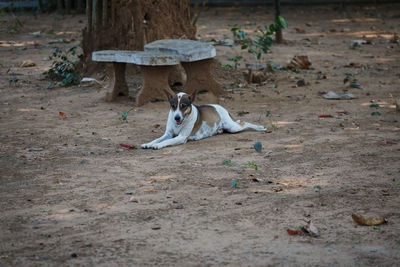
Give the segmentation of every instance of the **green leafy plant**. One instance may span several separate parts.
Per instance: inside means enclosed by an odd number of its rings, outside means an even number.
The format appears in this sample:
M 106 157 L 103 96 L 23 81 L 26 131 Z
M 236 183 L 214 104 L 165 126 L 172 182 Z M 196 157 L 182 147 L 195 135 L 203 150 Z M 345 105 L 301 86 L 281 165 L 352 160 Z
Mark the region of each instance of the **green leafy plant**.
M 345 84 L 349 82 L 353 83 L 356 82 L 357 82 L 357 80 L 354 74 L 348 73 L 343 74 L 345 75 L 345 77 L 343 81 L 344 85 Z
M 224 68 L 229 68 L 233 69 L 231 68 L 237 69 L 238 66 L 240 66 L 240 61 L 244 58 L 241 56 L 238 56 L 234 57 L 228 58 L 230 59 L 228 60 L 234 63 L 234 66 L 233 66 L 230 64 L 221 64 L 221 67 Z
M 14 18 L 14 23 L 10 26 L 7 27 L 7 32 L 9 33 L 16 34 L 20 32 L 22 30 L 23 26 L 23 25 L 19 19 L 13 14 Z
M 242 30 L 240 26 L 236 25 L 230 29 L 233 35 L 234 42 L 239 44 L 243 43 L 246 38 L 246 33 Z
M 234 67 L 236 70 L 239 65 L 240 67 L 240 61 L 244 58 L 241 56 L 238 56 L 234 57 L 229 58 L 229 61 L 235 62 L 234 63 Z
M 253 161 L 249 161 L 245 163 L 240 164 L 232 161 L 230 159 L 223 162 L 223 165 L 230 167 L 237 167 L 239 168 L 238 172 L 241 173 L 242 173 L 245 167 L 250 167 L 250 168 L 255 170 L 256 172 L 258 169 L 258 168 L 257 164 Z
M 232 69 L 234 67 L 232 65 L 228 64 L 221 64 L 221 67 L 224 68 L 228 68 Z
M 75 62 L 70 59 L 70 55 L 76 57 L 76 51 L 77 47 L 74 46 L 67 50 L 65 52 L 59 48 L 55 48 L 51 55 L 48 57 L 51 59 L 57 59 L 53 63 L 51 68 L 47 71 L 43 73 L 46 77 L 52 80 L 59 81 L 59 84 L 63 86 L 69 86 L 79 84 L 81 79 L 81 76 L 79 72 L 76 67 Z
M 1 7 L 0 8 L 0 15 L 3 15 L 5 12 L 7 7 L 5 6 Z
M 277 29 L 282 29 L 287 28 L 287 22 L 283 17 L 279 16 L 277 20 L 273 23 L 268 26 L 264 26 L 263 28 L 258 28 L 257 33 L 254 37 L 254 40 L 246 35 L 246 33 L 242 30 L 240 26 L 236 25 L 233 27 L 231 29 L 235 43 L 241 44 L 241 49 L 246 50 L 253 55 L 253 56 L 258 62 L 262 58 L 263 54 L 267 54 L 271 46 L 274 41 L 272 38 Z
M 258 166 L 257 165 L 254 161 L 250 161 L 245 164 L 256 171 L 258 170 Z

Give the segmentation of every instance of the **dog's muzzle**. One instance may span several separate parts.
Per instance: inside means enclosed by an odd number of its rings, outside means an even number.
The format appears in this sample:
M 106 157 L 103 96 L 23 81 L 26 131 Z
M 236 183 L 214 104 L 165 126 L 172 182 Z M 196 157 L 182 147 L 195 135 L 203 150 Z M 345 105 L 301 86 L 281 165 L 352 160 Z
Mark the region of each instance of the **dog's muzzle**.
M 177 124 L 180 125 L 182 124 L 182 121 L 180 116 L 178 115 L 177 114 L 174 118 Z

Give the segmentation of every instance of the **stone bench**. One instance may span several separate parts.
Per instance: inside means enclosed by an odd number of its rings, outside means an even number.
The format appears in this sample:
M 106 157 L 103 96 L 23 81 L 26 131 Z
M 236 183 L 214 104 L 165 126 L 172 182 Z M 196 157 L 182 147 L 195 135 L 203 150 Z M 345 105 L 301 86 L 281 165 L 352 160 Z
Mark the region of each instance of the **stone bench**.
M 106 101 L 109 102 L 113 101 L 118 95 L 128 96 L 129 92 L 125 78 L 125 71 L 127 63 L 135 64 L 140 66 L 143 74 L 143 87 L 136 98 L 137 105 L 140 106 L 154 99 L 165 99 L 165 93 L 161 90 L 169 88 L 168 77 L 171 70 L 174 66 L 179 64 L 179 58 L 172 54 L 157 53 L 141 51 L 127 51 L 105 50 L 93 52 L 92 57 L 93 61 L 113 63 L 113 67 L 107 69 L 109 70 L 110 80 L 109 90 L 106 95 Z
M 216 51 L 215 47 L 208 43 L 190 40 L 176 39 L 164 39 L 155 41 L 144 46 L 144 51 L 152 52 L 173 54 L 179 56 L 181 64 L 186 71 L 187 81 L 184 87 L 184 92 L 191 93 L 197 90 L 203 91 L 208 91 L 212 93 L 216 96 L 220 96 L 223 90 L 219 83 L 216 82 L 211 73 L 211 68 L 213 59 L 216 55 Z
M 142 89 L 136 98 L 137 105 L 140 106 L 154 99 L 165 99 L 165 94 L 161 91 L 165 89 L 169 90 L 168 77 L 171 71 L 176 65 L 181 64 L 186 72 L 187 80 L 183 90 L 188 93 L 192 93 L 197 90 L 202 91 L 208 91 L 219 97 L 222 92 L 222 88 L 214 79 L 211 74 L 212 61 L 216 54 L 216 50 L 212 45 L 202 42 L 189 40 L 171 39 L 163 39 L 145 45 L 145 51 L 128 51 L 108 50 L 92 52 L 92 61 L 113 63 L 112 67 L 108 69 L 110 77 L 110 88 L 106 95 L 106 101 L 113 101 L 119 95 L 128 96 L 129 92 L 126 84 L 125 75 L 126 64 L 129 63 L 139 65 L 142 71 L 144 84 Z

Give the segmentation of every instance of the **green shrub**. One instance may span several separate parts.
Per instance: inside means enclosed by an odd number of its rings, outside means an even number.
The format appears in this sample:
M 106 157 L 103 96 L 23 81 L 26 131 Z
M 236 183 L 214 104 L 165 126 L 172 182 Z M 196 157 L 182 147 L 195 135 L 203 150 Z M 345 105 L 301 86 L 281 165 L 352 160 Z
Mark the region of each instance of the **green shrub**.
M 81 79 L 81 75 L 77 69 L 74 61 L 73 61 L 68 57 L 72 56 L 76 57 L 76 45 L 65 51 L 64 51 L 59 48 L 55 48 L 51 55 L 50 54 L 50 59 L 57 59 L 52 63 L 52 67 L 47 71 L 43 73 L 46 77 L 52 80 L 59 81 L 60 86 L 69 86 L 79 84 Z

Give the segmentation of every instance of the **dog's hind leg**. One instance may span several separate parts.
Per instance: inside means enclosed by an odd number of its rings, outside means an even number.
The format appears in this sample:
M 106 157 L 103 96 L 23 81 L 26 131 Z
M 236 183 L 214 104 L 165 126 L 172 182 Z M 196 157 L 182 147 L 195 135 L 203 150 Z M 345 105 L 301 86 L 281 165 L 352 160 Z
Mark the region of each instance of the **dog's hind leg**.
M 239 120 L 235 122 L 235 120 L 234 122 L 230 116 L 227 118 L 225 118 L 223 125 L 223 129 L 228 132 L 232 133 L 236 133 L 247 129 L 252 129 L 258 131 L 263 131 L 267 130 L 267 128 L 261 125 L 257 125 L 250 123 L 244 121 L 242 122 Z
M 261 125 L 257 125 L 246 122 L 245 121 L 241 122 L 240 120 L 234 121 L 228 111 L 222 107 L 218 105 L 213 105 L 217 110 L 221 118 L 221 125 L 223 130 L 231 133 L 235 133 L 240 132 L 247 129 L 252 129 L 258 131 L 263 131 L 267 130 L 267 128 Z
M 239 120 L 236 122 L 232 121 L 223 126 L 223 129 L 231 133 L 235 133 L 248 129 L 252 129 L 258 131 L 264 131 L 268 129 L 264 126 L 252 124 L 247 122 L 240 122 L 240 120 Z

